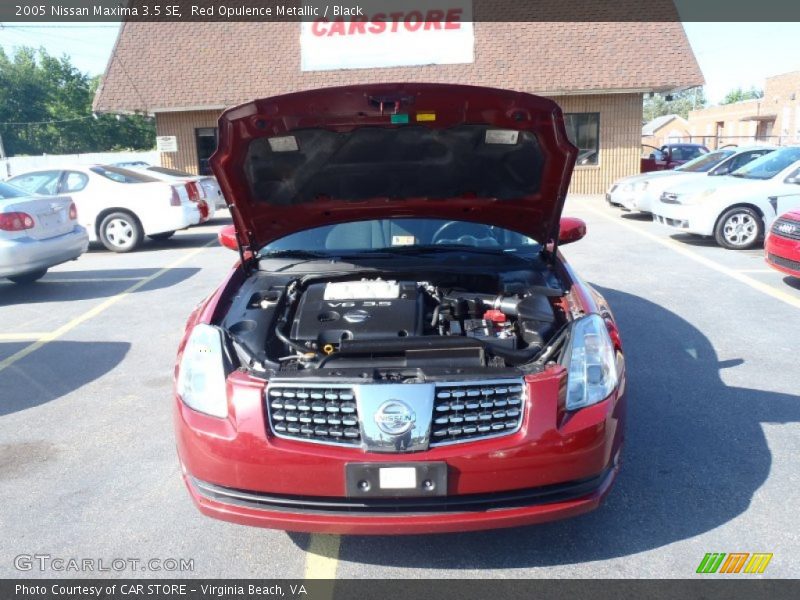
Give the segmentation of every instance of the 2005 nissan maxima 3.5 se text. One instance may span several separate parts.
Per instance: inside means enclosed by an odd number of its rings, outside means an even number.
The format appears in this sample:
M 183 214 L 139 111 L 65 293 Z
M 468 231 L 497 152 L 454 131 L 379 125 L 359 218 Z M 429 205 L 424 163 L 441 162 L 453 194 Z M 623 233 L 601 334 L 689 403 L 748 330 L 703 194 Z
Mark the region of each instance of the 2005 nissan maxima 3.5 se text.
M 220 287 L 191 313 L 175 369 L 175 426 L 183 476 L 195 504 L 206 515 L 239 523 L 296 531 L 365 534 L 450 532 L 516 526 L 576 515 L 596 508 L 608 492 L 618 471 L 625 416 L 625 368 L 617 327 L 604 299 L 578 277 L 558 251 L 558 245 L 582 238 L 584 222 L 560 217 L 577 152 L 567 138 L 561 109 L 548 99 L 506 90 L 436 84 L 384 84 L 322 89 L 258 100 L 226 111 L 219 120 L 219 148 L 211 160 L 236 226 L 220 235 L 223 244 L 239 249 L 240 259 Z

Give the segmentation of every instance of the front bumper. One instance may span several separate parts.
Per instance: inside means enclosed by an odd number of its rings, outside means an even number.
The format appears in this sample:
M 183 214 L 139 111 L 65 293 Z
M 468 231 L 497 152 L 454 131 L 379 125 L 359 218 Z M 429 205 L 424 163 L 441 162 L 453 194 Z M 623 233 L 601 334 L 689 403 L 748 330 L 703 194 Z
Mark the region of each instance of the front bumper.
M 610 189 L 605 195 L 605 199 L 608 204 L 612 206 L 625 207 L 630 204 L 631 200 L 632 191 L 623 191 L 623 186 L 617 186 Z
M 714 219 L 709 217 L 707 210 L 701 205 L 668 204 L 658 200 L 652 209 L 654 221 L 660 224 L 681 232 L 702 235 L 712 235 L 714 226 Z
M 28 237 L 22 237 L 9 240 L 0 240 L 0 277 L 14 276 L 51 267 L 77 258 L 88 249 L 89 239 L 86 230 L 80 226 L 76 226 L 72 231 L 65 234 L 47 239 L 39 240 Z
M 230 489 L 206 483 L 184 475 L 184 479 L 192 497 L 201 512 L 208 516 L 241 524 L 294 531 L 336 534 L 418 534 L 484 530 L 535 524 L 583 514 L 597 508 L 610 490 L 618 472 L 618 465 L 614 465 L 596 476 L 580 481 L 531 489 L 454 497 L 445 497 L 415 501 L 411 498 L 385 501 L 357 501 L 319 497 L 277 496 Z
M 537 523 L 577 515 L 595 509 L 609 491 L 617 472 L 625 419 L 624 372 L 620 378 L 620 388 L 604 401 L 568 415 L 559 410 L 559 396 L 565 374 L 560 367 L 526 380 L 529 399 L 520 430 L 508 436 L 435 447 L 421 452 L 386 454 L 278 438 L 269 431 L 264 414 L 263 383 L 236 372 L 228 380 L 231 416 L 221 420 L 191 411 L 176 397 L 175 420 L 178 448 L 186 485 L 199 510 L 209 516 L 238 523 L 295 531 L 352 534 L 407 534 L 491 529 Z M 438 461 L 447 463 L 448 483 L 446 496 L 356 499 L 346 495 L 346 464 L 370 462 L 387 466 L 406 461 Z
M 765 242 L 765 259 L 768 265 L 778 271 L 795 277 L 800 278 L 800 241 L 784 238 L 773 234 L 769 234 Z

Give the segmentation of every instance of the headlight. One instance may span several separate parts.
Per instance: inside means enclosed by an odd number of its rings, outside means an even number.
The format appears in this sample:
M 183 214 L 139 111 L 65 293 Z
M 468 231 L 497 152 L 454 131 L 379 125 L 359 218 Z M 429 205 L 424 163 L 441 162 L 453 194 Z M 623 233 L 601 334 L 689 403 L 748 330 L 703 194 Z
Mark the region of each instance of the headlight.
M 716 188 L 708 188 L 697 194 L 689 195 L 681 197 L 679 203 L 685 205 L 689 205 L 698 203 L 711 196 L 716 192 Z
M 614 347 L 603 319 L 597 313 L 581 318 L 573 323 L 570 341 L 565 355 L 565 365 L 568 370 L 566 409 L 573 410 L 595 404 L 607 398 L 615 388 L 618 382 Z
M 186 405 L 195 410 L 212 416 L 224 418 L 228 413 L 226 387 L 226 375 L 221 333 L 215 326 L 200 324 L 194 327 L 187 342 L 181 359 L 177 384 L 177 391 Z

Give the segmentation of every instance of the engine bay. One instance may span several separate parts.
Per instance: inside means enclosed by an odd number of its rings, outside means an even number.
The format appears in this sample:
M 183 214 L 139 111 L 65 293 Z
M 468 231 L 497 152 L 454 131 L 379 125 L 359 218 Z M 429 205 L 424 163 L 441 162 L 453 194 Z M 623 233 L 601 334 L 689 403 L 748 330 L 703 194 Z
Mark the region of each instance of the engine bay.
M 442 369 L 519 367 L 537 358 L 567 319 L 562 301 L 564 293 L 552 272 L 514 271 L 496 274 L 452 273 L 425 274 L 385 273 L 365 275 L 307 275 L 298 278 L 272 276 L 260 273 L 245 281 L 222 323 L 241 362 L 257 370 L 323 373 L 322 369 L 393 368 Z

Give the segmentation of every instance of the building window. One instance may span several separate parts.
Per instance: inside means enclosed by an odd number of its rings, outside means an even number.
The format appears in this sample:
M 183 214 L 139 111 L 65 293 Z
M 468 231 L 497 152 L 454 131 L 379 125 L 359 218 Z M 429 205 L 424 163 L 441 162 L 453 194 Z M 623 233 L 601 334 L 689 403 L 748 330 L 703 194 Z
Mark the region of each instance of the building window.
M 209 159 L 216 149 L 217 145 L 217 128 L 199 128 L 195 129 L 196 144 L 198 163 L 198 171 L 200 175 L 212 175 L 209 163 Z
M 598 165 L 599 161 L 599 123 L 600 117 L 599 113 L 567 113 L 565 116 L 565 121 L 568 137 L 571 142 L 579 148 L 579 152 L 576 164 L 579 166 L 594 165 Z

